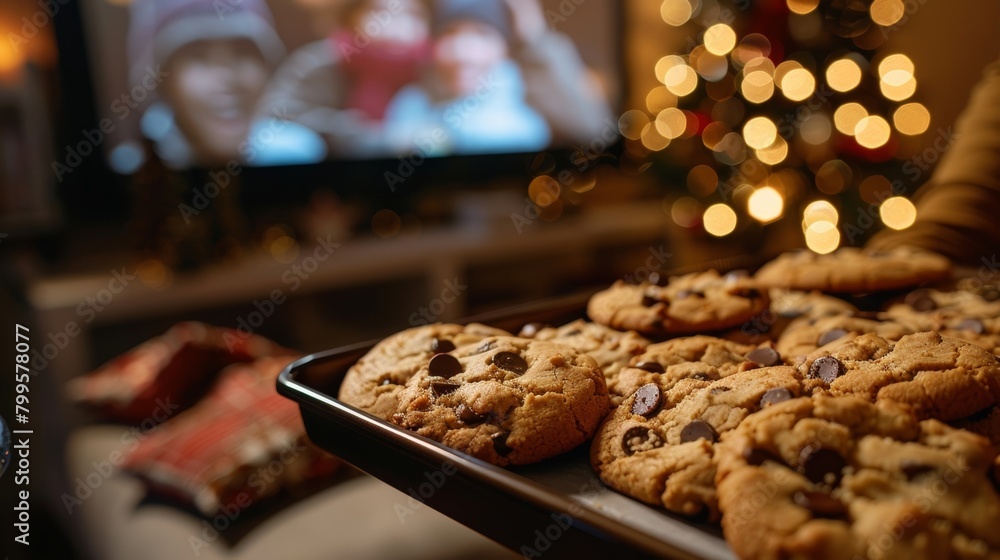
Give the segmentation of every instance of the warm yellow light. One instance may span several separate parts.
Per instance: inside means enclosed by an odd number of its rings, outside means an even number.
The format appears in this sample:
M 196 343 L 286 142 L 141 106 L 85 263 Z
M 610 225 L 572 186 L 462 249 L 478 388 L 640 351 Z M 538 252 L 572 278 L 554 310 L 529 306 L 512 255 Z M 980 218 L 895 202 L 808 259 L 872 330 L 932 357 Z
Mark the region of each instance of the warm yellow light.
M 889 72 L 900 70 L 912 75 L 915 71 L 915 66 L 911 59 L 905 55 L 901 54 L 893 54 L 884 58 L 878 65 L 878 74 L 880 79 L 884 79 Z
M 744 65 L 755 59 L 769 56 L 771 51 L 771 45 L 767 37 L 759 33 L 752 33 L 742 38 L 737 46 L 733 51 L 731 55 L 733 61 L 737 66 Z
M 698 74 L 708 81 L 713 82 L 717 82 L 726 76 L 729 68 L 729 63 L 727 58 L 707 52 L 703 52 L 694 60 L 693 65 Z
M 558 200 L 561 194 L 561 184 L 549 175 L 541 175 L 532 180 L 528 188 L 529 197 L 536 205 L 543 208 L 551 205 Z
M 917 85 L 916 79 L 911 75 L 906 75 L 902 70 L 890 72 L 879 84 L 882 94 L 888 99 L 894 101 L 902 101 L 909 98 L 915 93 Z M 898 83 L 899 80 L 905 76 L 907 77 L 906 82 Z
M 796 69 L 803 69 L 803 66 L 799 62 L 792 60 L 782 62 L 775 67 L 773 74 L 773 80 L 780 85 L 785 75 L 789 72 Z
M 676 55 L 667 55 L 658 60 L 654 68 L 654 72 L 657 78 L 660 82 L 664 82 L 666 79 L 667 72 L 672 68 L 676 66 L 685 65 L 684 59 Z
M 843 58 L 832 63 L 826 70 L 826 79 L 829 86 L 834 90 L 840 92 L 846 92 L 851 90 L 858 86 L 862 78 L 862 70 L 856 62 L 848 58 Z
M 807 14 L 815 10 L 819 3 L 819 0 L 787 0 L 788 6 L 791 12 L 802 15 Z
M 818 200 L 808 204 L 803 213 L 803 231 L 807 230 L 813 224 L 820 221 L 826 221 L 836 225 L 839 220 L 839 214 L 835 207 L 829 202 L 825 200 Z
M 679 97 L 685 96 L 693 92 L 697 86 L 698 79 L 695 70 L 686 64 L 682 64 L 673 67 L 668 70 L 664 78 L 664 83 L 669 91 Z
M 684 133 L 687 125 L 687 120 L 686 116 L 682 110 L 672 107 L 664 110 L 659 113 L 656 118 L 655 123 L 656 128 L 659 134 L 668 139 L 673 139 L 681 137 Z
M 730 234 L 735 230 L 737 223 L 737 216 L 734 210 L 726 204 L 720 203 L 708 207 L 703 216 L 704 229 L 710 234 L 717 237 L 723 237 Z
M 770 75 L 763 71 L 754 71 L 745 76 L 740 86 L 741 92 L 746 100 L 753 103 L 762 103 L 770 99 L 774 92 L 774 84 Z
M 891 129 L 887 121 L 883 118 L 877 115 L 873 115 L 864 118 L 859 121 L 855 128 L 855 137 L 858 143 L 862 146 L 869 149 L 876 149 L 886 144 L 890 137 Z
M 668 107 L 676 106 L 677 101 L 677 97 L 673 94 L 669 92 L 665 86 L 658 86 L 649 91 L 646 97 L 646 106 L 648 111 L 653 114 L 658 113 Z
M 896 24 L 901 19 L 904 14 L 905 10 L 902 0 L 875 0 L 871 5 L 869 10 L 871 19 L 876 23 L 883 26 L 890 26 Z
M 757 189 L 750 195 L 748 202 L 748 211 L 752 217 L 761 222 L 766 223 L 774 220 L 778 218 L 782 215 L 784 205 L 784 201 L 779 192 L 770 186 Z
M 843 134 L 853 136 L 858 123 L 869 115 L 866 110 L 862 105 L 854 102 L 849 102 L 837 108 L 834 114 L 834 123 L 838 131 Z
M 763 149 L 772 145 L 775 141 L 777 137 L 777 127 L 771 120 L 766 117 L 755 117 L 746 122 L 743 129 L 743 136 L 746 144 L 750 147 L 756 149 Z
M 879 209 L 880 216 L 883 222 L 887 227 L 897 230 L 906 229 L 914 224 L 917 214 L 917 210 L 911 201 L 903 197 L 893 197 L 885 200 L 882 204 Z
M 667 23 L 674 26 L 680 26 L 686 23 L 690 18 L 692 14 L 692 6 L 688 0 L 664 0 L 661 6 L 661 17 Z
M 899 107 L 893 114 L 893 121 L 896 128 L 900 133 L 908 135 L 918 135 L 923 133 L 929 128 L 931 116 L 926 107 L 919 103 L 909 103 Z
M 777 136 L 774 142 L 771 146 L 756 151 L 757 158 L 763 163 L 770 165 L 776 165 L 784 161 L 788 153 L 788 144 L 781 136 Z
M 819 254 L 827 254 L 832 252 L 839 247 L 841 239 L 840 233 L 837 228 L 836 224 L 824 220 L 820 220 L 810 225 L 805 232 L 805 240 L 808 248 L 813 251 Z
M 782 90 L 785 97 L 793 101 L 803 101 L 813 94 L 816 84 L 815 79 L 811 72 L 803 68 L 797 68 L 789 71 L 783 76 L 779 85 Z
M 709 53 L 722 56 L 727 54 L 732 51 L 736 44 L 736 34 L 731 27 L 723 23 L 719 23 L 712 26 L 707 29 L 704 34 L 704 44 Z
M 645 147 L 651 151 L 660 151 L 666 148 L 669 144 L 670 140 L 659 133 L 654 123 L 648 123 L 643 129 L 641 135 L 641 141 L 644 147 Z
M 618 122 L 620 132 L 626 138 L 633 140 L 638 140 L 641 136 L 642 130 L 650 121 L 645 112 L 637 110 L 629 110 L 622 114 Z

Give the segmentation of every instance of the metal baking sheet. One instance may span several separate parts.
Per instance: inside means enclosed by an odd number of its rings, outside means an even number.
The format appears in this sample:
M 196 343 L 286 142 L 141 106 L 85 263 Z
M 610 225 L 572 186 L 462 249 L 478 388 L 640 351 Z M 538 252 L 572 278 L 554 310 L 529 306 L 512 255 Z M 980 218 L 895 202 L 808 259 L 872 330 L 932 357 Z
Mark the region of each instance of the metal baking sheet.
M 605 487 L 589 465 L 587 444 L 567 454 L 532 465 L 505 469 L 488 464 L 382 420 L 335 399 L 345 371 L 376 343 L 372 341 L 312 354 L 290 365 L 278 378 L 278 392 L 299 403 L 308 435 L 317 445 L 408 495 L 397 514 L 404 517 L 415 508 L 429 506 L 528 558 L 594 557 L 604 553 L 616 558 L 734 559 L 717 525 L 700 524 L 638 502 Z M 538 322 L 558 325 L 583 316 L 588 293 L 582 293 L 469 319 L 517 332 L 525 323 Z

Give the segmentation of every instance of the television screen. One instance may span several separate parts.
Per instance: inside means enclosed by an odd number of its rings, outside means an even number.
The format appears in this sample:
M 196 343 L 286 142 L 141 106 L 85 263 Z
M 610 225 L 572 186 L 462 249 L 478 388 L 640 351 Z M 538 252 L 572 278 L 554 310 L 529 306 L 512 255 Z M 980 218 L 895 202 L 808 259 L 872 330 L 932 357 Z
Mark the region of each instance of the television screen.
M 618 132 L 611 110 L 619 108 L 622 81 L 618 47 L 618 7 L 611 0 L 100 0 L 83 3 L 86 35 L 97 95 L 100 142 L 111 169 L 123 174 L 135 173 L 152 154 L 176 169 L 222 165 L 279 166 L 335 161 L 391 158 L 410 154 L 422 157 L 526 153 L 585 144 Z

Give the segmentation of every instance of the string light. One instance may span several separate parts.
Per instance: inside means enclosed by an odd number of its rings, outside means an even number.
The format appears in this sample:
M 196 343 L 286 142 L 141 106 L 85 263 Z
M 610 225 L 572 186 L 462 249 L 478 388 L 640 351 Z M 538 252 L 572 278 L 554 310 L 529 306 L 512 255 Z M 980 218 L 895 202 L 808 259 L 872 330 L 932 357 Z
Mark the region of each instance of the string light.
M 703 40 L 705 48 L 712 54 L 722 56 L 729 54 L 736 45 L 736 34 L 731 27 L 723 23 L 719 23 L 710 27 L 705 31 Z
M 834 90 L 840 92 L 847 92 L 855 88 L 860 84 L 862 77 L 862 71 L 859 65 L 848 57 L 832 62 L 826 71 L 826 76 L 827 84 Z
M 755 219 L 763 223 L 767 223 L 776 220 L 782 215 L 784 206 L 784 201 L 780 193 L 772 187 L 766 186 L 754 191 L 750 196 L 748 202 L 748 212 Z
M 710 234 L 717 237 L 723 237 L 728 235 L 734 231 L 737 225 L 737 216 L 734 210 L 729 206 L 723 203 L 719 203 L 711 206 L 706 210 L 703 216 L 704 229 Z
M 750 147 L 756 149 L 764 149 L 774 143 L 777 136 L 777 129 L 775 124 L 767 117 L 760 116 L 752 118 L 745 123 L 743 130 L 743 137 L 746 144 Z
M 890 137 L 891 129 L 887 121 L 880 116 L 875 115 L 871 115 L 860 120 L 857 124 L 854 132 L 855 138 L 859 145 L 869 149 L 876 149 L 881 147 L 887 143 Z
M 802 101 L 814 94 L 816 82 L 813 74 L 804 68 L 796 68 L 787 72 L 781 79 L 780 86 L 785 97 L 793 101 Z
M 664 77 L 664 83 L 669 91 L 679 97 L 685 96 L 691 93 L 696 89 L 698 81 L 697 74 L 694 69 L 684 63 L 674 66 L 668 69 Z
M 680 137 L 684 134 L 687 124 L 687 119 L 683 111 L 679 109 L 671 107 L 660 112 L 656 117 L 655 124 L 657 131 L 665 138 L 672 140 Z
M 876 23 L 883 26 L 890 26 L 899 22 L 905 12 L 905 8 L 902 0 L 875 0 L 869 8 L 871 19 Z
M 692 7 L 688 0 L 664 0 L 661 6 L 661 17 L 667 23 L 673 26 L 679 26 L 683 25 L 689 21 L 692 15 L 693 11 Z
M 918 135 L 923 133 L 929 128 L 931 116 L 929 112 L 925 106 L 919 103 L 909 103 L 899 107 L 893 114 L 893 121 L 896 128 L 900 133 L 908 135 Z
M 649 118 L 644 112 L 637 110 L 629 110 L 622 114 L 619 120 L 619 131 L 624 137 L 633 140 L 638 140 L 641 136 L 642 130 L 649 122 Z
M 897 230 L 906 229 L 914 224 L 917 214 L 917 210 L 913 203 L 909 200 L 903 197 L 893 197 L 885 200 L 880 207 L 879 211 L 882 222 L 888 227 Z
M 836 225 L 839 221 L 839 214 L 833 204 L 825 200 L 818 200 L 808 204 L 803 213 L 803 231 L 807 230 L 813 224 L 820 221 L 826 221 Z
M 788 144 L 781 136 L 777 136 L 771 146 L 756 151 L 757 158 L 762 162 L 769 165 L 778 165 L 788 156 Z
M 863 119 L 868 116 L 867 110 L 860 104 L 853 102 L 849 102 L 837 108 L 834 114 L 834 123 L 838 131 L 846 135 L 853 136 L 858 123 Z
M 840 233 L 837 228 L 836 224 L 824 220 L 820 220 L 813 223 L 805 230 L 805 240 L 808 248 L 813 251 L 819 254 L 827 254 L 832 252 L 839 247 L 841 239 Z
M 796 14 L 802 15 L 810 13 L 816 9 L 819 4 L 819 0 L 788 0 L 787 3 L 790 11 Z

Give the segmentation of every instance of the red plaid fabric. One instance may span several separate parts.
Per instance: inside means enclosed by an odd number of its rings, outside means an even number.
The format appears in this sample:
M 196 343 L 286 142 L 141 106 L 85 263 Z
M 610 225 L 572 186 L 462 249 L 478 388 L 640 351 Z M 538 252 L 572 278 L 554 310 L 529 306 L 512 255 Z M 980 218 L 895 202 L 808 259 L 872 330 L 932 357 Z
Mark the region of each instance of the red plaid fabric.
M 337 461 L 308 442 L 297 404 L 277 394 L 275 384 L 278 373 L 293 360 L 293 357 L 262 359 L 252 363 L 231 366 L 223 372 L 218 383 L 205 398 L 189 411 L 168 422 L 148 435 L 128 458 L 124 468 L 140 476 L 155 488 L 192 504 L 205 515 L 213 515 L 224 507 L 229 511 L 245 508 L 287 487 L 330 474 L 336 469 Z
M 95 407 L 108 419 L 135 424 L 162 422 L 165 417 L 193 404 L 208 387 L 222 368 L 235 363 L 250 362 L 263 357 L 290 355 L 294 352 L 257 335 L 245 335 L 235 330 L 219 328 L 196 322 L 185 322 L 176 325 L 161 336 L 148 341 L 102 366 L 92 373 L 72 381 L 69 387 L 71 397 L 78 402 Z

